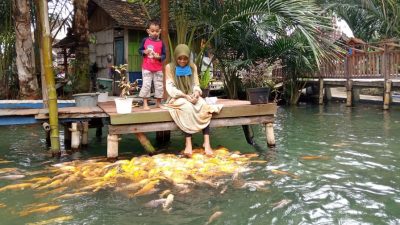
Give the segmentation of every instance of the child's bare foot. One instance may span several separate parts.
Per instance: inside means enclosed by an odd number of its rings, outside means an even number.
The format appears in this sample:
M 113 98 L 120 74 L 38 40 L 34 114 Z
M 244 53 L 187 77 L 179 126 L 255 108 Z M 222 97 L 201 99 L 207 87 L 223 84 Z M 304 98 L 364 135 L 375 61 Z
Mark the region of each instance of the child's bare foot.
M 149 106 L 145 106 L 144 105 L 143 110 L 148 111 L 151 109 Z

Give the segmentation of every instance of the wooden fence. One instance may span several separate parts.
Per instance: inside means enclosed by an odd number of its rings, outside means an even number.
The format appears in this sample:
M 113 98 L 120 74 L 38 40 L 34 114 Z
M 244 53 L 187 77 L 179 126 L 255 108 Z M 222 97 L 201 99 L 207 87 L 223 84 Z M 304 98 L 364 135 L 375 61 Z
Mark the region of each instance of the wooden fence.
M 312 75 L 308 74 L 307 78 L 316 78 L 355 79 L 400 79 L 400 50 L 390 50 L 386 47 L 379 51 L 361 51 L 357 49 L 354 49 L 355 54 L 349 54 L 344 57 L 328 62 L 322 64 L 319 71 Z M 276 66 L 274 69 L 272 74 L 275 79 L 279 80 L 283 78 L 283 74 L 282 67 Z

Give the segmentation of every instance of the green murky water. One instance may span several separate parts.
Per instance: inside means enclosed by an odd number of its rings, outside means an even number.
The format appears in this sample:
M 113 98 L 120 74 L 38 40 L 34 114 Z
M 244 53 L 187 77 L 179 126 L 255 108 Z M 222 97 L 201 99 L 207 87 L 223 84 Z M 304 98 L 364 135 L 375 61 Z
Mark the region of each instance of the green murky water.
M 171 211 L 166 212 L 159 208 L 147 208 L 143 206 L 148 201 L 158 198 L 158 194 L 129 199 L 111 190 L 102 190 L 90 195 L 58 200 L 51 196 L 35 197 L 38 191 L 29 189 L 0 192 L 0 203 L 4 204 L 0 211 L 0 224 L 23 224 L 39 222 L 62 216 L 73 216 L 62 224 L 205 224 L 214 212 L 223 212 L 210 224 L 227 224 L 231 225 L 258 224 L 400 224 L 400 108 L 395 106 L 388 112 L 383 112 L 380 105 L 359 105 L 354 108 L 347 108 L 342 104 L 333 104 L 326 106 L 301 105 L 293 108 L 280 108 L 276 119 L 275 130 L 277 145 L 275 149 L 269 150 L 265 145 L 264 132 L 260 126 L 253 126 L 258 146 L 254 148 L 246 144 L 241 127 L 221 128 L 212 130 L 212 146 L 222 145 L 233 151 L 238 150 L 244 153 L 261 152 L 260 160 L 267 160 L 267 163 L 251 164 L 251 170 L 240 175 L 245 180 L 268 180 L 272 182 L 264 190 L 256 190 L 252 187 L 240 188 L 230 185 L 222 195 L 221 190 L 200 185 L 187 194 L 176 194 Z M 44 153 L 46 149 L 43 130 L 37 126 L 16 126 L 14 127 L 0 127 L 0 159 L 12 162 L 0 164 L 0 169 L 9 168 L 18 168 L 18 174 L 31 174 L 56 163 L 78 159 L 85 159 L 106 154 L 106 139 L 97 140 L 92 129 L 90 135 L 90 148 L 55 161 Z M 59 209 L 46 213 L 34 213 L 23 217 L 19 213 L 29 204 L 47 202 L 61 205 Z M 134 137 L 128 135 L 124 137 L 120 146 L 123 156 L 129 158 L 142 151 Z M 173 132 L 169 150 L 177 152 L 182 149 L 183 136 L 178 132 Z M 26 178 L 11 180 L 0 178 L 0 187 L 10 184 L 23 182 Z M 194 135 L 194 144 L 201 146 L 201 135 Z M 313 160 L 302 159 L 305 156 L 324 156 Z M 290 172 L 290 175 L 275 174 L 276 170 Z M 2 173 L 0 177 L 5 176 L 10 173 Z M 149 136 L 154 142 L 154 135 Z

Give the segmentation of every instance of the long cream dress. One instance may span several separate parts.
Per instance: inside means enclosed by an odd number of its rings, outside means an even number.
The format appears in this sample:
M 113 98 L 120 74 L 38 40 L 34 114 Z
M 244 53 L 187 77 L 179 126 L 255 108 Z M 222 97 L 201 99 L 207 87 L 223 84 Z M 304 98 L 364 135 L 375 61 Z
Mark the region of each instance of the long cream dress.
M 175 64 L 168 64 L 165 69 L 166 77 L 166 90 L 170 97 L 167 104 L 163 105 L 169 110 L 171 116 L 179 128 L 186 133 L 191 134 L 198 132 L 205 128 L 209 125 L 213 113 L 219 113 L 222 108 L 222 105 L 209 105 L 203 98 L 199 97 L 197 103 L 193 104 L 185 98 L 185 94 L 192 94 L 192 92 L 197 91 L 201 92 L 199 85 L 199 80 L 196 66 L 191 63 L 192 75 L 181 78 L 177 78 L 175 75 Z M 176 87 L 179 86 L 185 86 L 187 90 L 182 90 Z M 180 81 L 179 85 L 175 84 Z

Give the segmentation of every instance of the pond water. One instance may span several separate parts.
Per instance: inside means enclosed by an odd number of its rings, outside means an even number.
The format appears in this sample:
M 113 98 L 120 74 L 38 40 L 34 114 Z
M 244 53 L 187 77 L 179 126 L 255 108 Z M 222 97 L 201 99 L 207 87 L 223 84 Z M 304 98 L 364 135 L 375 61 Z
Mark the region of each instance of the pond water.
M 381 111 L 381 105 L 358 105 L 350 109 L 342 104 L 336 103 L 323 106 L 307 105 L 279 108 L 275 126 L 276 148 L 268 149 L 265 144 L 264 130 L 261 126 L 253 126 L 257 144 L 255 148 L 246 143 L 241 127 L 221 128 L 212 130 L 212 146 L 222 145 L 232 152 L 237 151 L 244 153 L 258 153 L 259 157 L 253 160 L 259 162 L 249 164 L 246 171 L 239 173 L 242 184 L 251 181 L 269 181 L 264 187 L 260 188 L 249 185 L 239 188 L 235 183 L 237 172 L 224 177 L 225 184 L 224 189 L 201 185 L 195 187 L 186 193 L 177 192 L 170 187 L 174 197 L 170 210 L 166 211 L 161 207 L 148 208 L 144 206 L 146 202 L 159 198 L 159 193 L 129 198 L 112 189 L 107 188 L 86 195 L 57 199 L 55 195 L 37 195 L 46 190 L 37 190 L 30 188 L 0 191 L 0 224 L 57 224 L 56 220 L 63 224 L 144 224 L 224 224 L 229 225 L 258 224 L 400 224 L 400 108 L 396 105 L 387 112 Z M 45 153 L 46 146 L 43 132 L 39 126 L 13 126 L 0 128 L 0 188 L 8 185 L 23 183 L 32 178 L 43 176 L 43 170 L 50 170 L 52 165 L 79 159 L 83 162 L 106 155 L 106 145 L 105 130 L 101 140 L 95 139 L 94 130 L 91 130 L 89 148 L 60 159 L 53 159 Z M 143 150 L 132 135 L 124 135 L 120 147 L 122 157 L 128 159 L 139 156 Z M 170 146 L 162 151 L 178 154 L 183 148 L 183 136 L 178 132 L 173 132 Z M 57 204 L 59 208 L 50 211 L 24 214 L 30 205 L 39 209 L 40 203 Z M 201 135 L 194 135 L 194 145 L 201 145 Z M 20 175 L 12 179 L 7 175 Z M 154 135 L 150 135 L 150 140 L 154 142 Z

